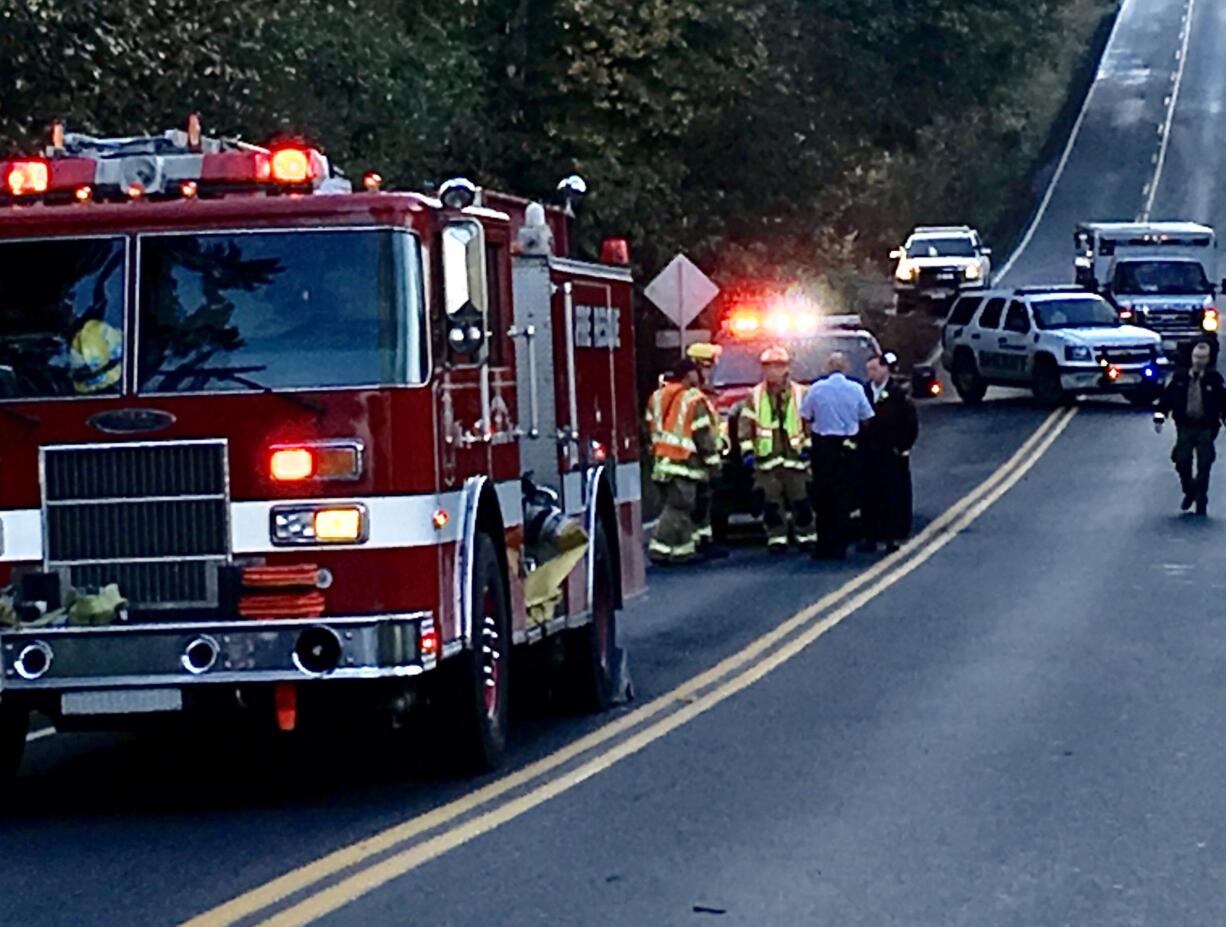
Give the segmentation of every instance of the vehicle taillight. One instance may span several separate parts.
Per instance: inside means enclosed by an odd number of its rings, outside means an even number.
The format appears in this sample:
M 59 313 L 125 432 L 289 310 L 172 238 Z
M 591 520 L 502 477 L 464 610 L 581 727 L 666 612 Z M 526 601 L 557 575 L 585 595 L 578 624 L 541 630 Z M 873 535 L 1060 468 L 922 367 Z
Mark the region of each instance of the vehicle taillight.
M 50 167 L 48 162 L 42 160 L 10 161 L 4 176 L 4 188 L 13 196 L 35 195 L 47 192 L 50 184 Z
M 273 451 L 270 458 L 270 476 L 275 480 L 282 482 L 291 482 L 307 480 L 316 474 L 315 454 L 309 448 L 297 448 L 281 448 Z
M 313 167 L 308 152 L 303 149 L 295 147 L 288 147 L 275 150 L 271 155 L 271 173 L 273 180 L 279 183 L 294 184 L 306 183 L 314 179 Z

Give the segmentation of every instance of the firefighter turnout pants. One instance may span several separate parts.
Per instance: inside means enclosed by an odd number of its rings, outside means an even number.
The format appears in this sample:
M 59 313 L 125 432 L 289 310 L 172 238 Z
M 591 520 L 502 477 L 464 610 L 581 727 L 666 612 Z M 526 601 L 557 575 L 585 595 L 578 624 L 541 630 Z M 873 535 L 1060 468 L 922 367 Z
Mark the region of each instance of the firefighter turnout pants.
M 1215 442 L 1219 429 L 1214 425 L 1185 424 L 1177 426 L 1176 440 L 1171 457 L 1180 479 L 1183 492 L 1197 501 L 1207 499 L 1211 469 L 1216 457 Z
M 788 544 L 788 514 L 790 516 L 797 543 L 803 546 L 810 546 L 816 543 L 817 537 L 814 521 L 814 515 L 808 492 L 808 471 L 780 465 L 768 470 L 754 472 L 755 487 L 764 494 L 763 519 L 767 533 L 767 544 L 769 548 L 786 548 Z
M 649 547 L 649 554 L 652 560 L 658 562 L 684 561 L 693 558 L 697 552 L 694 517 L 700 481 L 677 476 L 655 483 L 661 497 L 662 511 Z

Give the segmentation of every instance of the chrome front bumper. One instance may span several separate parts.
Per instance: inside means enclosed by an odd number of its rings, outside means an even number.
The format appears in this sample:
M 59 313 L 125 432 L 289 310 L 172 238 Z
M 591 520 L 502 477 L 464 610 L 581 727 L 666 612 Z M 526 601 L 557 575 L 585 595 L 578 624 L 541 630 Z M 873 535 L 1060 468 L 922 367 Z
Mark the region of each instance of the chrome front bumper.
M 380 679 L 417 676 L 436 665 L 437 640 L 433 616 L 428 612 L 309 620 L 252 620 L 7 630 L 0 633 L 0 693 L 214 685 L 240 685 L 280 681 Z M 313 650 L 324 651 L 324 661 L 336 667 L 321 672 L 309 653 Z M 434 646 L 422 647 L 423 638 L 430 638 Z M 40 674 L 31 671 L 46 666 Z

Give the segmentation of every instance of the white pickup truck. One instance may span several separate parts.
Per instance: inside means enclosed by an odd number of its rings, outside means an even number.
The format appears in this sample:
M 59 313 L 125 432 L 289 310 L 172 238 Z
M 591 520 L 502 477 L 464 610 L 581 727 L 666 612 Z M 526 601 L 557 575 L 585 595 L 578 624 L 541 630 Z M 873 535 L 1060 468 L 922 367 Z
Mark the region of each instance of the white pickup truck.
M 1170 368 L 1164 355 L 1159 334 L 1121 321 L 1115 309 L 1100 297 L 1078 287 L 1058 286 L 992 290 L 958 298 L 945 322 L 942 337 L 943 362 L 962 401 L 973 404 L 982 400 L 989 386 L 1029 387 L 1040 400 L 1056 405 L 1080 394 L 1106 393 L 1122 395 L 1137 406 L 1154 402 Z

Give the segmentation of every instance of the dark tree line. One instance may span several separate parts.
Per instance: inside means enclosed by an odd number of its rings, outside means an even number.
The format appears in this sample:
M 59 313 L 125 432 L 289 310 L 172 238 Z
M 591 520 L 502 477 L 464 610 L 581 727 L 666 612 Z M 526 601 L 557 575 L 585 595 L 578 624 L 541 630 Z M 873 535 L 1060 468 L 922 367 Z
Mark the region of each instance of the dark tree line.
M 76 130 L 123 134 L 181 125 L 191 109 L 204 113 L 207 129 L 261 140 L 281 130 L 313 136 L 353 174 L 375 167 L 396 186 L 415 187 L 459 173 L 527 195 L 547 195 L 561 176 L 578 170 L 592 184 L 583 224 L 591 242 L 607 232 L 629 235 L 643 270 L 651 270 L 681 248 L 725 274 L 845 265 L 880 258 L 881 249 L 916 220 L 971 221 L 990 229 L 1004 216 L 1066 96 L 1070 70 L 1114 0 L 294 0 L 0 0 L 0 145 L 25 150 L 42 142 L 49 120 L 61 116 Z

